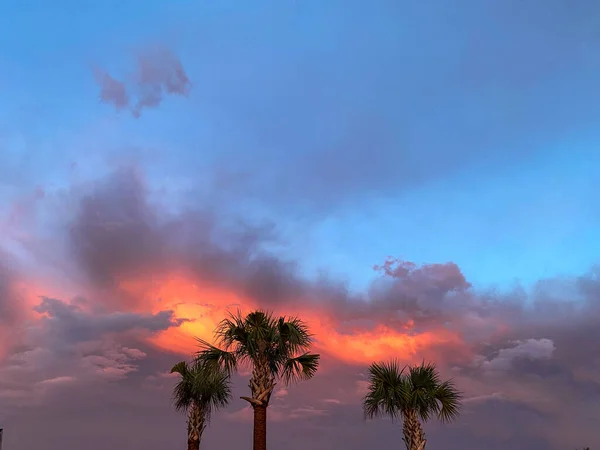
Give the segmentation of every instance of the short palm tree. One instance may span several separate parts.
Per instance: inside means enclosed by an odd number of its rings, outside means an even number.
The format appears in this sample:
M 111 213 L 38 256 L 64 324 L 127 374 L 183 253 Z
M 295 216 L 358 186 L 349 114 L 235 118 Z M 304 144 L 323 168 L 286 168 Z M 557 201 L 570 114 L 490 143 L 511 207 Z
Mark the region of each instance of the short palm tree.
M 243 318 L 240 312 L 230 315 L 219 324 L 215 333 L 218 347 L 200 339 L 201 351 L 198 352 L 198 360 L 205 364 L 216 364 L 230 373 L 236 370 L 239 364 L 248 364 L 253 368 L 249 385 L 252 397 L 241 397 L 253 407 L 254 419 L 253 450 L 266 450 L 266 436 L 267 410 L 271 395 L 278 379 L 282 379 L 286 385 L 296 381 L 309 379 L 313 377 L 317 370 L 320 356 L 309 352 L 313 339 L 305 323 L 296 317 L 274 317 L 271 313 L 258 309 Z
M 390 362 L 374 363 L 369 367 L 369 383 L 368 392 L 363 400 L 363 409 L 366 418 L 389 416 L 394 420 L 400 419 L 403 423 L 403 437 L 407 450 L 424 450 L 426 443 L 425 435 L 421 423 L 436 417 L 445 422 L 449 422 L 457 418 L 459 414 L 461 395 L 456 389 L 451 381 L 442 382 L 434 364 L 423 364 L 416 366 L 408 366 L 401 369 L 399 364 L 395 361 Z
M 188 413 L 187 427 L 188 437 L 187 436 L 188 450 L 198 450 L 203 433 L 210 420 L 212 412 L 227 405 L 231 397 L 230 380 L 227 372 L 216 367 L 194 363 L 190 365 L 183 360 L 172 367 L 171 373 L 177 373 L 181 376 L 173 391 L 173 402 L 176 410 Z

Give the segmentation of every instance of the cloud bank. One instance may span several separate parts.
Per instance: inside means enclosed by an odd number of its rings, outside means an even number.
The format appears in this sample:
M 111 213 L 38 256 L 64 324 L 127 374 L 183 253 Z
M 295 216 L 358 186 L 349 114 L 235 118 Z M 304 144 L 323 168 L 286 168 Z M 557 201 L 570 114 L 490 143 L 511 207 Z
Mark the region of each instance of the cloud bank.
M 118 402 L 121 389 L 130 389 L 126 401 L 140 402 L 149 388 L 165 402 L 149 402 L 148 420 L 177 422 L 169 416 L 168 395 L 172 380 L 163 375 L 171 363 L 195 350 L 194 336 L 212 339 L 212 329 L 228 310 L 262 307 L 284 314 L 301 314 L 316 334 L 318 351 L 323 354 L 323 369 L 314 381 L 276 393 L 272 421 L 315 432 L 307 440 L 358 449 L 363 441 L 353 442 L 351 428 L 362 427 L 365 433 L 381 433 L 382 423 L 361 423 L 360 398 L 364 386 L 365 368 L 371 361 L 394 357 L 408 363 L 435 359 L 445 376 L 454 377 L 466 396 L 463 418 L 452 428 L 429 427 L 432 443 L 452 435 L 455 443 L 484 439 L 518 448 L 563 448 L 578 440 L 594 443 L 600 372 L 598 334 L 600 282 L 596 270 L 575 279 L 541 280 L 533 291 L 496 292 L 474 289 L 454 262 L 420 265 L 392 258 L 377 266 L 368 292 L 350 292 L 342 282 L 326 278 L 311 281 L 300 274 L 295 263 L 269 251 L 269 244 L 277 240 L 277 228 L 254 226 L 227 216 L 228 212 L 199 208 L 172 213 L 155 196 L 141 171 L 126 166 L 100 180 L 70 189 L 77 201 L 48 192 L 37 208 L 56 208 L 57 202 L 66 202 L 64 217 L 53 217 L 61 226 L 55 238 L 64 247 L 56 250 L 72 276 L 76 296 L 59 298 L 34 295 L 46 291 L 43 285 L 22 284 L 23 276 L 5 253 L 0 287 L 3 331 L 0 391 L 3 419 L 19 430 L 34 405 L 38 413 L 52 407 L 58 393 L 83 392 L 62 401 L 62 408 L 84 408 L 85 402 L 102 391 L 101 409 Z M 229 412 L 222 414 L 209 434 L 215 437 L 227 421 L 247 422 L 247 411 L 234 401 Z M 32 252 L 45 243 L 34 236 L 27 243 Z M 335 430 L 349 431 L 346 438 L 334 439 Z M 507 423 L 505 417 L 520 416 L 519 423 Z M 112 438 L 99 439 L 98 450 Z M 140 448 L 146 441 L 143 437 L 133 447 Z M 554 292 L 570 293 L 556 298 Z M 390 426 L 389 439 L 395 439 Z

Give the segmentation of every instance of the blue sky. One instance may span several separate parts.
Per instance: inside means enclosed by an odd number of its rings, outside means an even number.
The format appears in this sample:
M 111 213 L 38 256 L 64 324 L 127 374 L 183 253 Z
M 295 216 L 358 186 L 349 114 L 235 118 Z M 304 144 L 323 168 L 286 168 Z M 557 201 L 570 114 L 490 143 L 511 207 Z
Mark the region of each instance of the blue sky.
M 600 108 L 598 36 L 596 6 L 570 5 L 557 1 L 464 1 L 459 9 L 447 2 L 413 4 L 382 0 L 373 2 L 284 0 L 252 2 L 145 2 L 33 1 L 5 3 L 0 8 L 0 82 L 3 87 L 0 126 L 4 170 L 0 169 L 0 193 L 7 202 L 40 185 L 51 189 L 100 176 L 117 163 L 133 161 L 144 166 L 153 187 L 166 186 L 172 196 L 190 203 L 201 200 L 180 195 L 223 175 L 237 181 L 216 196 L 208 189 L 205 200 L 225 203 L 250 218 L 273 221 L 288 244 L 284 252 L 310 274 L 322 269 L 350 279 L 353 286 L 363 286 L 373 275 L 370 268 L 390 254 L 420 263 L 455 261 L 474 284 L 508 286 L 517 278 L 528 285 L 541 277 L 585 272 L 597 260 L 600 244 L 600 214 L 595 193 L 600 171 L 598 151 Z M 99 66 L 125 82 L 135 68 L 135 53 L 153 43 L 169 47 L 179 56 L 193 85 L 189 98 L 170 97 L 138 119 L 101 103 L 92 69 Z M 69 168 L 77 161 L 77 175 Z

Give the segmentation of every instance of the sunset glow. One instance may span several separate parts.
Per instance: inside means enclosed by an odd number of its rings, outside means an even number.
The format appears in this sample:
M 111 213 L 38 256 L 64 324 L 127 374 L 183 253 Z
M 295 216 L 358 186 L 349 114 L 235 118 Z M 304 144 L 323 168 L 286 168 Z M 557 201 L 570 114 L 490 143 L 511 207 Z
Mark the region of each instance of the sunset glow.
M 600 88 L 600 1 L 522 0 L 406 1 L 293 0 L 63 1 L 0 1 L 0 430 L 4 430 L 0 450 L 278 450 L 363 450 L 375 447 L 416 450 L 599 450 L 600 336 L 600 209 L 598 205 Z M 207 373 L 216 367 L 194 364 L 201 340 L 220 345 L 214 332 L 228 315 L 260 311 L 304 321 L 294 341 L 280 338 L 282 330 L 254 326 L 263 316 L 253 314 L 238 333 L 240 358 L 236 373 Z M 420 364 L 434 365 L 414 379 L 403 378 Z

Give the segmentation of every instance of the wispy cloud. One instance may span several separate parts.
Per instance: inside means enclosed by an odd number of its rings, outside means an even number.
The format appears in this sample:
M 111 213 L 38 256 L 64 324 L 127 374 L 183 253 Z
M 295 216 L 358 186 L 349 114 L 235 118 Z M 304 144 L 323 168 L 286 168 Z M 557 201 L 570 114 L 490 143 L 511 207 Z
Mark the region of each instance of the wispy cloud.
M 94 69 L 96 81 L 101 88 L 100 97 L 102 102 L 114 106 L 116 110 L 129 109 L 134 117 L 139 118 L 144 110 L 159 107 L 166 95 L 173 95 L 188 96 L 191 88 L 191 83 L 180 60 L 172 51 L 165 48 L 156 48 L 137 55 L 137 68 L 133 75 L 129 77 L 133 81 L 128 85 L 115 78 L 105 71 L 98 68 Z

